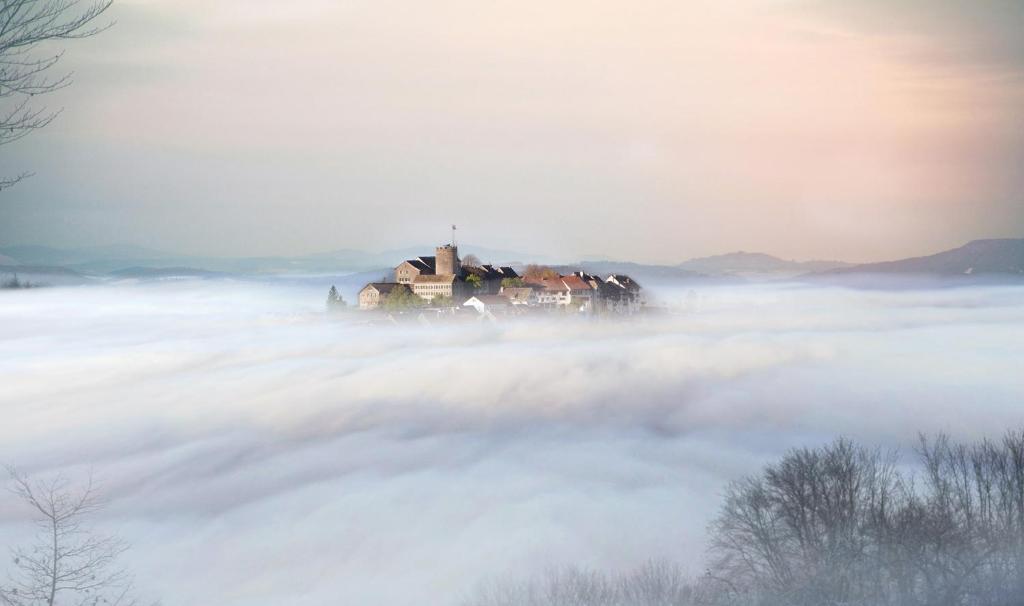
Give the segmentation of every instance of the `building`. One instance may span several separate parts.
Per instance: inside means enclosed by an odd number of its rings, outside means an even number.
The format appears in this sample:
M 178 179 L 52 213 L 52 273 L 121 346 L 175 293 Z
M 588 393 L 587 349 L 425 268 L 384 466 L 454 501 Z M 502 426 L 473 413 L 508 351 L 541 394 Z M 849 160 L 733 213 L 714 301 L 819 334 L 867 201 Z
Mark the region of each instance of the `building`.
M 562 282 L 565 286 L 568 293 L 568 299 L 564 304 L 581 311 L 590 311 L 594 302 L 596 296 L 595 289 L 588 280 L 584 279 L 585 274 L 581 272 L 561 277 Z
M 395 282 L 403 284 L 411 284 L 416 277 L 420 275 L 434 275 L 436 266 L 436 257 L 418 257 L 413 259 L 409 259 L 403 262 L 395 268 Z
M 438 275 L 452 275 L 457 276 L 461 275 L 461 262 L 458 255 L 458 249 L 456 245 L 452 244 L 447 244 L 436 248 L 436 258 L 435 273 Z
M 410 286 L 414 294 L 428 301 L 432 301 L 435 297 L 440 297 L 453 298 L 462 294 L 463 288 L 462 284 L 454 274 L 440 274 L 432 275 L 422 274 L 415 277 Z
M 463 303 L 463 307 L 471 307 L 477 310 L 481 314 L 494 314 L 507 312 L 511 305 L 507 298 L 499 295 L 478 294 L 471 297 Z
M 621 315 L 626 314 L 633 314 L 639 312 L 645 304 L 642 289 L 638 283 L 628 276 L 614 273 L 604 280 L 600 289 L 600 302 L 597 308 L 600 311 Z
M 535 292 L 535 288 L 531 286 L 522 286 L 520 287 L 502 287 L 499 292 L 500 295 L 506 298 L 511 305 L 518 306 L 524 306 L 537 305 L 539 302 Z
M 511 267 L 497 267 L 490 265 L 482 265 L 480 266 L 462 266 L 462 274 L 463 280 L 467 280 L 472 276 L 479 278 L 479 290 L 485 294 L 495 294 L 499 293 L 502 287 L 502 282 L 507 279 L 515 279 L 520 277 Z
M 525 311 L 524 307 L 564 308 L 587 313 L 606 313 L 629 314 L 640 310 L 644 303 L 640 286 L 627 275 L 612 275 L 605 279 L 580 271 L 569 274 L 522 278 L 512 267 L 491 265 L 463 266 L 454 242 L 435 247 L 435 256 L 422 256 L 404 260 L 394 270 L 394 282 L 368 283 L 359 293 L 359 309 L 375 309 L 399 287 L 429 303 L 440 298 L 457 301 L 469 296 L 462 307 L 473 307 L 490 315 L 492 310 L 517 307 L 517 312 Z M 417 298 L 410 298 L 410 307 L 417 307 Z
M 397 283 L 368 283 L 358 294 L 359 308 L 363 310 L 378 308 L 384 299 L 397 289 L 409 290 L 406 285 Z
M 565 282 L 562 276 L 555 276 L 551 277 L 532 277 L 524 279 L 527 284 L 535 288 L 537 304 L 544 307 L 568 306 L 571 301 L 571 289 Z

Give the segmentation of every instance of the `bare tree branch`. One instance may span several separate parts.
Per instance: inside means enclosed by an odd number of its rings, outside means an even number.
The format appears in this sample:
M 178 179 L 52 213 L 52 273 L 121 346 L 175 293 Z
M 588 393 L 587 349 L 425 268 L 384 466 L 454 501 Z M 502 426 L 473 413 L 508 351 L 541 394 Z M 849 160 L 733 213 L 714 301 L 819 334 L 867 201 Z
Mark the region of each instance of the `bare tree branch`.
M 51 71 L 63 57 L 63 51 L 49 51 L 42 46 L 45 42 L 85 38 L 96 34 L 110 27 L 113 23 L 97 24 L 98 19 L 111 5 L 113 0 L 0 0 L 0 146 L 12 143 L 48 125 L 59 115 L 60 111 L 33 104 L 35 98 L 58 90 L 71 84 L 71 73 L 51 75 Z M 7 189 L 27 177 L 30 173 L 22 173 L 15 177 L 0 177 L 0 190 Z
M 127 544 L 116 537 L 95 533 L 86 526 L 86 520 L 104 506 L 91 476 L 83 486 L 73 487 L 65 477 L 58 475 L 47 480 L 33 481 L 13 467 L 7 467 L 11 482 L 10 492 L 26 505 L 37 528 L 37 535 L 33 545 L 11 549 L 13 569 L 7 584 L 0 586 L 0 603 L 9 606 L 53 606 L 58 603 L 99 604 L 130 604 L 131 576 L 115 562 L 127 550 Z

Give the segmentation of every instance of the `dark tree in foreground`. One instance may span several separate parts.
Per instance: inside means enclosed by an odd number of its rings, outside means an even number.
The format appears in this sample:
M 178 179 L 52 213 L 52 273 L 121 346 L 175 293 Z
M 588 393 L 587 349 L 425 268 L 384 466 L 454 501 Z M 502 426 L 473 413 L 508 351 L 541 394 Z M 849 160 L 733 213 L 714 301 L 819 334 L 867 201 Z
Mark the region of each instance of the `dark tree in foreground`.
M 1024 602 L 1024 432 L 1015 432 L 999 440 L 957 445 L 945 436 L 920 439 L 915 466 L 898 460 L 895 454 L 864 448 L 844 439 L 821 448 L 794 450 L 756 475 L 732 484 L 710 529 L 710 557 L 706 573 L 690 582 L 670 566 L 649 566 L 629 575 L 612 575 L 571 570 L 524 583 L 484 585 L 466 602 L 467 606 L 1021 606 Z
M 1010 433 L 1000 442 L 987 441 L 966 445 L 953 443 L 946 437 L 920 440 L 917 474 L 896 471 L 895 457 L 840 441 L 824 448 L 793 451 L 760 475 L 732 485 L 712 529 L 712 559 L 708 582 L 718 582 L 722 594 L 733 595 L 732 604 L 744 598 L 763 606 L 828 606 L 845 604 L 880 606 L 1008 606 L 1024 603 L 1024 470 L 1024 433 Z
M 59 604 L 128 606 L 136 603 L 130 596 L 131 578 L 117 563 L 117 559 L 128 547 L 116 537 L 102 535 L 90 530 L 87 525 L 88 519 L 99 510 L 102 504 L 91 481 L 79 488 L 72 487 L 66 479 L 60 476 L 46 481 L 33 481 L 13 469 L 9 469 L 13 486 L 11 490 L 31 511 L 38 531 L 36 539 L 30 546 L 14 548 L 11 552 L 12 569 L 7 583 L 0 586 L 0 603 L 9 606 L 53 606 Z
M 54 49 L 46 43 L 91 36 L 104 29 L 105 25 L 95 25 L 97 19 L 112 5 L 112 0 L 99 0 L 88 2 L 81 0 L 0 0 L 0 146 L 6 145 L 48 125 L 59 112 L 33 103 L 37 97 L 70 85 L 70 74 L 53 74 L 51 70 L 61 59 L 63 51 Z M 0 175 L 0 190 L 8 188 L 29 175 L 23 172 L 19 175 Z

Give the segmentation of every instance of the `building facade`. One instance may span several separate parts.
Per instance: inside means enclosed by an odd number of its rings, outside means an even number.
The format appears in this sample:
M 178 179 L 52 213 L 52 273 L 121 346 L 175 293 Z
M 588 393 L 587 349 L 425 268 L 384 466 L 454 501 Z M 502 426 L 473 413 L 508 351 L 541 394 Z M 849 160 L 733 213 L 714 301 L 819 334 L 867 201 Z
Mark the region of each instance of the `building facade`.
M 384 299 L 397 289 L 408 289 L 407 285 L 395 283 L 370 283 L 360 290 L 358 297 L 359 307 L 362 310 L 376 309 L 380 306 Z

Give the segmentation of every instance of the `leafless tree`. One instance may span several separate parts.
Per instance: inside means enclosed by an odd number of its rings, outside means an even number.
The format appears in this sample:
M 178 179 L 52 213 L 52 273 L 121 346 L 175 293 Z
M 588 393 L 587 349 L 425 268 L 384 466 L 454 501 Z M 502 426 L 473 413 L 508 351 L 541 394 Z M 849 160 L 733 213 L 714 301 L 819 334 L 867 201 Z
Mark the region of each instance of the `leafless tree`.
M 944 436 L 920 440 L 918 473 L 898 472 L 893 456 L 861 448 L 843 440 L 819 449 L 795 450 L 757 476 L 733 484 L 712 527 L 711 566 L 707 578 L 734 599 L 716 602 L 730 605 L 745 597 L 760 605 L 999 606 L 1019 605 L 1024 594 L 1024 433 L 1009 433 L 1001 442 L 985 441 L 975 444 L 956 444 Z
M 482 261 L 474 254 L 468 254 L 461 259 L 461 264 L 465 266 L 474 267 L 479 267 L 482 265 Z
M 544 265 L 534 264 L 528 264 L 523 273 L 523 277 L 532 279 L 547 278 L 556 278 L 559 276 L 559 272 L 553 268 Z
M 615 575 L 572 568 L 553 570 L 533 580 L 521 583 L 494 583 L 481 585 L 469 600 L 465 601 L 466 606 L 693 606 L 697 604 L 695 590 L 677 567 L 667 563 L 651 562 L 631 572 Z
M 31 546 L 12 549 L 12 571 L 7 584 L 0 587 L 0 603 L 9 606 L 52 606 L 60 604 L 128 606 L 136 603 L 131 597 L 131 579 L 127 572 L 117 565 L 117 559 L 127 548 L 126 544 L 115 537 L 102 535 L 92 531 L 86 525 L 88 518 L 99 510 L 102 505 L 91 479 L 83 486 L 75 488 L 61 475 L 48 480 L 33 481 L 13 468 L 9 468 L 12 484 L 11 492 L 27 506 L 33 515 L 38 531 L 36 539 Z
M 97 19 L 112 5 L 112 0 L 0 0 L 0 146 L 6 145 L 48 125 L 60 111 L 33 104 L 35 98 L 68 86 L 72 81 L 69 73 L 53 75 L 52 70 L 63 56 L 63 50 L 54 50 L 45 43 L 92 36 L 110 25 L 97 25 Z M 22 173 L 14 176 L 0 176 L 0 190 L 8 188 L 29 175 Z
M 710 528 L 710 560 L 705 576 L 691 581 L 669 565 L 650 564 L 633 573 L 618 576 L 568 569 L 530 582 L 484 586 L 466 606 L 1022 606 L 1024 598 L 1024 432 L 1010 432 L 1001 440 L 959 444 L 944 436 L 920 438 L 916 462 L 901 461 L 897 453 L 868 449 L 842 439 L 820 448 L 794 450 L 756 475 L 731 484 L 718 514 Z

